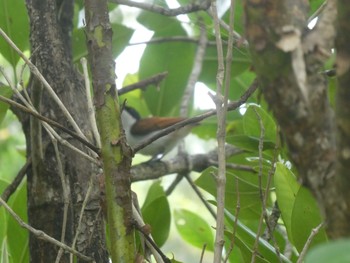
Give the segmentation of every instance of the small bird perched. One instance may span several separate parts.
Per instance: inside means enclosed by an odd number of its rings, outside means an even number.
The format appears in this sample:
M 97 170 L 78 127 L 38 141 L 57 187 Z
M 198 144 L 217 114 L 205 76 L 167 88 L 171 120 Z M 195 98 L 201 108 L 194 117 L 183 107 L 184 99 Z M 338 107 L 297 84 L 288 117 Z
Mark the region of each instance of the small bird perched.
M 162 130 L 166 128 L 182 121 L 186 119 L 181 117 L 155 117 L 141 118 L 139 113 L 133 108 L 126 106 L 124 106 L 121 116 L 123 127 L 124 128 L 127 141 L 131 147 L 134 147 L 141 143 L 150 138 Z M 148 155 L 154 157 L 151 159 L 156 159 L 159 155 L 163 156 L 174 148 L 179 141 L 180 140 L 185 137 L 196 124 L 192 124 L 181 128 L 158 139 L 139 151 L 142 155 Z

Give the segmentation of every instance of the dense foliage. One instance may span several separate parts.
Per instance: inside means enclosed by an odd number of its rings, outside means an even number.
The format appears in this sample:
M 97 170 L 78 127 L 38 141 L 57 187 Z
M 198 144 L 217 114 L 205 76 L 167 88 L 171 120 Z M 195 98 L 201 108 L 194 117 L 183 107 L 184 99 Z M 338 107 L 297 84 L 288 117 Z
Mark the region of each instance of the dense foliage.
M 242 151 L 227 158 L 225 206 L 225 254 L 230 262 L 250 262 L 253 256 L 256 262 L 296 262 L 314 229 L 323 222 L 320 210 L 311 192 L 299 183 L 297 171 L 289 159 L 288 150 L 279 127 L 262 95 L 257 90 L 241 108 L 227 113 L 227 143 Z M 203 23 L 208 38 L 201 73 L 197 81 L 204 83 L 211 91 L 216 92 L 217 52 L 212 17 L 205 11 L 191 13 L 183 17 L 171 17 L 111 3 L 110 8 L 113 33 L 113 57 L 118 58 L 130 43 L 132 37 L 141 25 L 153 32 L 152 39 L 146 39 L 145 49 L 140 59 L 138 71 L 126 75 L 122 85 L 129 85 L 167 70 L 168 74 L 158 87 L 148 87 L 145 91 L 135 90 L 120 97 L 121 102 L 125 100 L 145 116 L 180 116 L 182 98 L 195 61 L 200 29 Z M 184 247 L 192 246 L 196 248 L 194 259 L 183 258 L 180 253 L 172 256 L 181 263 L 187 260 L 199 260 L 201 250 L 205 244 L 205 260 L 210 260 L 214 249 L 214 220 L 203 203 L 199 200 L 194 210 L 190 207 L 180 209 L 166 191 L 169 180 L 159 179 L 135 188 L 144 199 L 142 210 L 145 222 L 151 226 L 153 238 L 159 247 L 167 247 L 165 252 L 171 259 L 172 247 L 166 244 L 176 235 L 183 237 L 175 246 Z M 21 148 L 24 143 L 17 122 L 6 103 L 0 101 L 0 194 L 9 185 L 25 162 Z M 0 212 L 0 262 L 29 262 L 28 231 L 23 229 L 2 206 Z M 0 0 L 0 26 L 22 51 L 29 55 L 29 33 L 26 9 L 23 0 Z M 228 95 L 229 102 L 237 101 L 252 84 L 256 77 L 248 47 L 242 39 L 236 38 L 233 55 L 230 89 Z M 0 64 L 4 73 L 1 77 L 0 95 L 10 98 L 13 94 L 4 76 L 11 76 L 9 81 L 24 90 L 29 80 L 29 71 L 14 50 L 0 37 Z M 333 262 L 342 257 L 347 243 L 332 243 L 322 250 L 317 246 L 327 241 L 326 231 L 322 226 L 311 240 L 307 262 L 331 262 L 327 256 L 317 256 L 321 253 L 333 254 Z M 87 56 L 86 41 L 81 19 L 83 8 L 83 1 L 76 1 L 72 37 L 72 52 L 75 65 L 80 68 L 80 59 Z M 206 200 L 215 211 L 216 181 L 217 168 L 214 164 L 200 173 L 190 173 L 196 187 L 204 194 Z M 7 203 L 23 220 L 27 221 L 26 206 L 26 183 L 24 179 Z M 212 117 L 203 121 L 191 133 L 203 140 L 203 147 L 207 146 L 205 142 L 216 138 L 216 118 Z M 234 28 L 239 35 L 244 36 L 243 1 L 236 1 Z M 322 5 L 324 1 L 310 1 L 310 16 Z M 188 107 L 190 117 L 204 112 L 194 107 L 192 101 Z M 335 80 L 330 80 L 330 102 L 334 105 Z M 224 41 L 224 54 L 227 50 L 228 31 L 222 28 L 221 35 Z M 222 5 L 222 20 L 229 23 L 229 9 Z M 166 2 L 155 0 L 156 5 L 167 6 Z M 169 231 L 174 224 L 177 230 Z M 189 1 L 177 1 L 182 5 Z M 266 221 L 273 222 L 268 228 Z M 187 195 L 187 189 L 180 194 Z

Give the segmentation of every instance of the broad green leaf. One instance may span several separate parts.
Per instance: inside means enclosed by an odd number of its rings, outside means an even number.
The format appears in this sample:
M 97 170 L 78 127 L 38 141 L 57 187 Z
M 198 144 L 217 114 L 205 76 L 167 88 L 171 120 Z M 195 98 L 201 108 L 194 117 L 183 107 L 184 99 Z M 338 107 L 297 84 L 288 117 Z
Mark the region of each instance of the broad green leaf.
M 261 107 L 254 105 L 249 105 L 249 106 L 243 117 L 243 124 L 245 136 L 246 135 L 250 137 L 260 139 L 261 129 L 259 121 L 259 117 L 261 119 L 264 130 L 264 136 L 262 140 L 274 143 L 276 142 L 276 126 L 274 121 L 272 117 L 265 111 Z
M 211 228 L 205 220 L 196 214 L 184 209 L 174 210 L 174 215 L 175 223 L 176 227 L 182 238 L 197 248 L 202 249 L 204 244 L 206 244 L 206 249 L 210 251 L 214 251 L 214 240 L 213 233 Z
M 231 227 L 235 227 L 236 231 L 236 235 L 235 240 L 237 245 L 240 249 L 243 257 L 245 258 L 245 262 L 250 262 L 252 253 L 256 238 L 256 233 L 244 224 L 241 220 L 237 219 L 237 224 L 235 224 L 236 220 L 235 216 L 226 210 L 225 215 L 228 223 Z M 259 237 L 258 243 L 258 247 L 259 255 L 256 262 L 278 262 L 278 257 L 275 248 L 265 240 Z M 281 255 L 282 262 L 291 262 L 287 258 Z M 231 240 L 232 236 L 232 231 L 230 232 L 224 232 Z
M 113 36 L 112 43 L 113 46 L 112 51 L 115 58 L 122 52 L 129 42 L 131 37 L 134 32 L 134 30 L 120 24 L 112 23 Z M 78 62 L 80 58 L 87 56 L 86 37 L 85 38 L 84 28 L 76 28 L 73 32 L 72 40 L 73 54 L 73 58 L 75 62 Z
M 293 242 L 292 227 L 292 213 L 294 206 L 296 197 L 299 190 L 300 186 L 296 179 L 294 175 L 285 165 L 281 163 L 276 163 L 276 169 L 274 177 L 274 184 L 275 186 L 278 205 L 281 212 L 281 215 L 285 225 L 289 239 Z
M 241 177 L 232 172 L 227 172 L 226 180 L 225 203 L 225 207 L 231 212 L 235 211 L 237 204 L 237 199 L 239 196 L 240 204 L 240 218 L 247 219 L 256 219 L 260 215 L 261 211 L 261 203 L 259 195 L 259 189 L 257 186 Z M 210 193 L 211 195 L 216 196 L 216 183 L 215 179 L 213 175 L 217 173 L 217 168 L 211 167 L 203 171 L 201 175 L 195 182 L 198 186 Z M 238 189 L 239 193 L 236 192 L 237 186 L 238 182 Z
M 307 240 L 311 233 L 312 229 L 316 227 L 323 221 L 317 204 L 315 200 L 307 189 L 303 187 L 300 187 L 295 199 L 294 206 L 292 212 L 291 223 L 292 237 L 293 243 L 300 253 L 301 252 Z M 312 240 L 311 247 L 317 244 L 327 241 L 327 238 L 324 227 L 318 233 Z
M 0 26 L 9 37 L 17 46 L 21 51 L 26 51 L 29 47 L 29 25 L 27 12 L 25 6 L 25 1 L 19 0 L 0 0 Z M 0 39 L 0 52 L 9 63 L 15 68 L 20 57 L 17 54 L 1 36 Z
M 236 79 L 251 66 L 251 60 L 248 51 L 244 48 L 234 48 L 233 53 L 233 57 L 231 73 L 230 75 L 231 79 L 231 83 L 229 91 L 229 99 L 234 100 L 238 99 L 243 93 L 247 89 L 248 85 L 237 85 Z M 216 92 L 216 76 L 218 68 L 216 46 L 210 46 L 206 48 L 206 53 L 204 58 L 202 70 L 200 75 L 199 80 L 204 83 L 210 88 Z
M 259 143 L 259 139 L 255 137 L 251 137 L 246 135 L 232 135 L 228 134 L 227 138 L 227 142 L 240 148 L 243 150 L 254 152 L 258 152 Z M 275 144 L 271 141 L 267 141 L 263 143 L 264 148 L 264 152 L 266 150 L 273 149 L 275 148 Z
M 145 223 L 150 225 L 152 229 L 151 233 L 154 239 L 158 246 L 162 246 L 164 244 L 168 237 L 170 229 L 171 216 L 169 204 L 163 189 L 160 184 L 160 182 L 155 182 L 149 189 L 149 190 L 142 208 L 142 213 Z
M 28 231 L 19 226 L 19 224 L 13 218 L 9 216 L 8 223 L 8 231 L 7 235 L 8 239 L 8 248 L 14 263 L 22 263 L 29 262 L 29 246 Z M 8 203 L 11 207 L 20 217 L 23 221 L 27 222 L 27 200 L 26 183 L 22 183 L 16 191 L 15 193 L 10 199 Z
M 350 255 L 349 251 L 350 245 L 350 239 L 344 239 L 342 240 L 332 241 L 332 242 L 319 245 L 310 250 L 305 259 L 305 263 L 346 263 L 350 262 Z
M 168 75 L 161 83 L 158 90 L 154 89 L 147 89 L 144 93 L 144 97 L 149 108 L 152 114 L 156 116 L 176 116 L 179 110 L 178 105 L 182 98 L 183 92 L 186 86 L 193 63 L 194 55 L 196 46 L 192 43 L 180 42 L 165 42 L 167 43 L 149 44 L 146 48 L 140 62 L 139 76 L 141 80 L 161 72 L 168 71 Z M 155 13 L 143 12 L 138 18 L 139 22 L 146 26 L 150 29 L 155 31 L 154 38 L 174 36 L 186 36 L 186 33 L 177 19 L 154 14 Z
M 4 207 L 0 206 L 0 242 L 2 249 L 6 249 L 7 251 L 7 227 L 8 213 L 5 209 Z M 10 184 L 1 178 L 0 179 L 0 193 L 3 193 L 4 189 Z M 0 255 L 2 255 L 2 253 L 6 253 L 0 250 Z
M 0 125 L 3 120 L 9 107 L 9 104 L 5 103 L 0 101 Z M 0 95 L 6 97 L 6 98 L 10 98 L 12 94 L 13 93 L 11 88 L 6 86 L 1 86 L 1 83 L 0 86 Z

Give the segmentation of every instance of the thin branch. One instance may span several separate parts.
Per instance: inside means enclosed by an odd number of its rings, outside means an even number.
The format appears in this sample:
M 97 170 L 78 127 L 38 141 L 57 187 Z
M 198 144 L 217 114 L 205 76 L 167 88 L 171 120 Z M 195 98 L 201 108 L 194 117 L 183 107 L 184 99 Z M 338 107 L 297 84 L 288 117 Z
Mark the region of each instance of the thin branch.
M 6 202 L 1 198 L 0 199 L 0 205 L 2 205 L 17 222 L 20 226 L 26 229 L 39 239 L 40 239 L 44 240 L 69 252 L 88 262 L 93 262 L 93 258 L 84 255 L 77 251 L 71 248 L 65 244 L 55 239 L 48 235 L 44 232 L 40 230 L 38 230 L 32 227 L 26 223 L 12 210 L 10 206 L 8 206 Z
M 203 196 L 201 192 L 200 192 L 198 188 L 192 180 L 189 175 L 187 173 L 185 177 L 193 190 L 197 195 L 207 209 L 213 217 L 215 220 L 217 217 L 217 216 L 215 212 L 208 202 L 207 201 Z
M 74 248 L 75 250 L 75 245 L 77 241 L 78 237 L 79 233 L 80 234 L 83 216 L 85 209 L 86 206 L 89 199 L 93 184 L 93 176 L 91 176 L 84 200 L 83 201 L 81 210 L 79 216 L 78 224 L 76 228 L 75 235 L 71 246 L 73 250 Z M 73 263 L 73 255 L 71 255 L 70 258 L 70 262 Z
M 52 134 L 48 133 L 51 138 L 52 143 L 54 147 L 56 162 L 57 160 L 57 167 L 59 176 L 61 181 L 63 196 L 64 205 L 63 212 L 62 224 L 61 235 L 61 242 L 63 243 L 65 240 L 66 230 L 67 224 L 68 212 L 70 196 L 69 189 L 67 186 L 69 184 L 67 184 L 65 179 L 65 175 L 63 171 L 63 166 L 61 160 L 60 153 L 58 148 L 57 141 Z M 59 263 L 63 253 L 63 248 L 59 248 L 61 249 L 59 250 L 56 258 L 55 263 Z
M 202 250 L 200 260 L 199 262 L 202 263 L 203 261 L 204 255 L 206 248 L 207 244 L 204 244 Z
M 31 161 L 31 157 L 28 157 L 25 164 L 22 167 L 12 182 L 6 187 L 1 196 L 2 199 L 6 202 L 7 202 L 11 195 L 15 192 L 19 185 L 22 181 L 29 168 L 30 168 L 32 163 Z
M 83 57 L 80 61 L 83 69 L 84 79 L 85 85 L 85 89 L 88 107 L 88 111 L 89 119 L 94 137 L 98 148 L 101 148 L 100 134 L 99 133 L 96 122 L 95 116 L 95 112 L 94 107 L 92 101 L 90 86 L 90 82 L 88 74 L 87 60 Z
M 147 247 L 151 250 L 152 253 L 155 258 L 157 263 L 162 263 L 167 262 L 165 263 L 170 263 L 170 261 L 164 254 L 153 240 L 153 239 L 150 233 L 146 233 L 146 232 L 143 227 L 145 224 L 138 209 L 138 203 L 137 205 L 133 204 L 133 217 L 135 221 L 134 224 L 136 229 L 142 234 L 145 239 Z
M 135 146 L 133 150 L 136 152 L 142 149 L 150 144 L 154 141 L 178 129 L 191 124 L 197 123 L 205 119 L 215 115 L 217 114 L 217 110 L 211 110 L 204 113 L 191 118 L 189 118 L 176 124 L 169 127 L 154 135 L 148 139 L 138 145 Z M 228 104 L 228 111 L 231 111 L 236 109 L 246 102 L 248 99 L 254 92 L 258 87 L 258 82 L 256 79 L 252 84 L 241 97 L 238 101 L 232 102 Z
M 233 48 L 234 8 L 234 1 L 231 1 L 230 10 L 229 36 L 226 60 L 226 66 L 224 63 L 223 46 L 222 44 L 221 33 L 216 0 L 212 0 L 211 9 L 210 9 L 213 15 L 215 34 L 217 45 L 218 68 L 216 78 L 217 93 L 214 99 L 216 105 L 218 122 L 217 122 L 218 164 L 218 170 L 216 180 L 217 185 L 216 186 L 217 196 L 216 194 L 217 208 L 216 231 L 215 239 L 214 262 L 217 263 L 221 262 L 224 243 L 225 214 L 226 170 L 225 146 L 226 142 L 226 118 L 228 106 L 228 93 L 230 86 L 230 80 Z M 226 83 L 223 84 L 224 78 Z
M 170 42 L 186 42 L 190 43 L 199 44 L 200 41 L 201 40 L 194 37 L 184 36 L 173 36 L 169 37 L 158 37 L 150 39 L 151 40 L 137 42 L 129 43 L 128 45 L 130 46 L 146 44 L 154 44 Z M 216 42 L 214 41 L 207 41 L 207 45 L 210 46 L 216 46 Z M 227 45 L 227 41 L 223 41 L 223 44 Z
M 231 254 L 235 244 L 235 240 L 237 228 L 238 222 L 238 217 L 240 210 L 241 207 L 240 202 L 239 185 L 239 181 L 237 177 L 235 178 L 235 182 L 237 197 L 236 209 L 235 213 L 233 225 L 233 229 L 231 241 L 229 249 L 226 254 L 226 259 L 225 257 L 224 263 L 226 263 L 229 259 L 230 254 Z
M 316 228 L 312 229 L 311 233 L 306 242 L 301 252 L 297 261 L 297 263 L 302 263 L 304 260 L 304 258 L 309 247 L 314 237 L 318 234 L 320 230 L 324 225 L 324 224 L 322 221 Z
M 192 3 L 185 6 L 180 6 L 182 7 L 172 9 L 153 4 L 138 2 L 136 2 L 128 0 L 108 0 L 111 2 L 128 6 L 132 7 L 136 7 L 144 10 L 160 14 L 167 16 L 175 16 L 183 14 L 186 14 L 202 10 L 207 10 L 210 6 L 210 0 L 207 0 L 199 1 L 199 3 Z
M 194 64 L 191 72 L 184 92 L 182 98 L 182 102 L 180 108 L 180 116 L 185 117 L 187 116 L 188 109 L 189 103 L 190 105 L 190 100 L 193 96 L 193 92 L 196 84 L 199 78 L 199 76 L 202 70 L 203 61 L 204 59 L 207 41 L 207 34 L 205 25 L 202 20 L 202 19 L 199 20 L 200 30 L 200 36 L 198 45 L 194 60 Z
M 258 178 L 259 194 L 260 200 L 262 204 L 262 210 L 259 221 L 258 228 L 256 235 L 255 243 L 254 243 L 252 256 L 251 261 L 253 263 L 255 262 L 255 259 L 258 252 L 258 245 L 262 227 L 263 222 L 264 214 L 266 211 L 266 207 L 264 195 L 262 187 L 263 165 L 263 146 L 265 134 L 265 128 L 262 121 L 261 117 L 254 107 L 254 111 L 258 120 L 260 129 L 260 133 L 258 149 L 259 155 L 259 167 Z
M 87 140 L 85 136 L 82 132 L 77 124 L 71 115 L 57 95 L 50 85 L 43 76 L 38 69 L 23 53 L 7 35 L 0 27 L 0 34 L 5 40 L 19 55 L 25 62 L 28 66 L 30 70 L 43 84 L 47 91 L 53 99 L 57 104 L 64 114 L 69 122 L 77 133 L 83 138 Z
M 157 74 L 156 74 L 146 79 L 140 81 L 136 83 L 126 86 L 121 89 L 118 90 L 118 95 L 120 96 L 137 89 L 145 90 L 149 85 L 154 85 L 158 86 L 161 81 L 168 76 L 168 72 L 166 72 L 168 71 Z
M 35 111 L 12 100 L 0 95 L 0 101 L 2 101 L 12 106 L 17 108 L 22 111 L 27 113 L 47 123 L 52 126 L 56 127 L 68 134 L 79 141 L 86 146 L 99 155 L 100 153 L 100 149 L 83 138 L 78 134 L 72 131 L 60 124 L 44 116 L 43 116 L 36 111 Z
M 178 173 L 175 179 L 174 180 L 166 190 L 165 192 L 166 196 L 168 196 L 174 191 L 176 187 L 182 180 L 182 178 L 188 173 Z
M 187 157 L 182 155 L 178 155 L 172 159 L 168 160 L 161 160 L 153 162 L 148 162 L 133 166 L 131 169 L 132 182 L 156 179 L 168 174 L 181 173 L 186 173 L 191 171 L 195 171 L 200 172 L 212 165 L 213 161 L 217 160 L 217 150 L 215 149 L 210 152 L 205 154 L 201 154 L 191 155 Z M 226 148 L 226 157 L 228 157 L 243 153 L 243 151 L 234 147 L 235 146 L 228 145 Z

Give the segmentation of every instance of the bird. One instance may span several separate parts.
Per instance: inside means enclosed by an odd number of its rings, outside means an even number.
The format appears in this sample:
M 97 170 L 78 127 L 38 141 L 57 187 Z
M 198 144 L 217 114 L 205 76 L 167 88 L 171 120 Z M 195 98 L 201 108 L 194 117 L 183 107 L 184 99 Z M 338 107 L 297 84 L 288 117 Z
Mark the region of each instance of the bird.
M 132 107 L 124 105 L 121 114 L 121 118 L 127 142 L 133 148 L 136 146 L 152 137 L 159 132 L 168 127 L 185 120 L 187 118 L 179 117 L 153 117 L 141 118 L 140 114 Z M 166 135 L 154 141 L 137 152 L 143 155 L 152 156 L 152 160 L 156 160 L 160 159 L 174 148 L 180 140 L 189 134 L 191 130 L 196 124 L 190 124 Z

